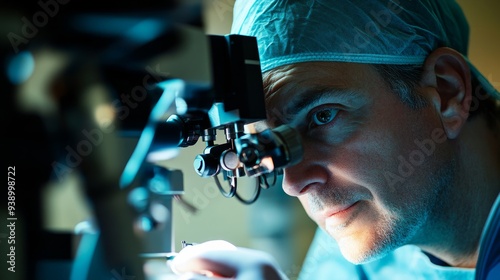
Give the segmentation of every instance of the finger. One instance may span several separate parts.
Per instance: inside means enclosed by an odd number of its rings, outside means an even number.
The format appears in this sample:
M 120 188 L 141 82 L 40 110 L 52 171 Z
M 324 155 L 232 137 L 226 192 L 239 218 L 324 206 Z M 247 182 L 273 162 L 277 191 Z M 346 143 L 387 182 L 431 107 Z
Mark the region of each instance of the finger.
M 222 279 L 230 279 L 228 278 L 217 278 L 211 277 L 204 275 L 191 272 L 189 272 L 181 275 L 177 278 L 175 279 L 180 280 L 207 280 Z
M 210 260 L 210 256 L 200 257 L 186 258 L 171 265 L 171 269 L 175 274 L 180 275 L 190 272 L 206 276 L 213 278 L 219 277 L 220 278 L 228 278 L 232 277 L 237 274 L 236 269 L 222 262 Z
M 212 277 L 232 277 L 236 272 L 235 268 L 226 265 L 224 259 L 219 261 L 219 258 L 214 258 L 214 254 L 224 256 L 226 252 L 235 251 L 237 248 L 229 242 L 219 240 L 210 241 L 184 248 L 170 263 L 172 271 L 177 274 L 181 274 L 187 272 L 194 272 L 200 274 L 210 275 Z

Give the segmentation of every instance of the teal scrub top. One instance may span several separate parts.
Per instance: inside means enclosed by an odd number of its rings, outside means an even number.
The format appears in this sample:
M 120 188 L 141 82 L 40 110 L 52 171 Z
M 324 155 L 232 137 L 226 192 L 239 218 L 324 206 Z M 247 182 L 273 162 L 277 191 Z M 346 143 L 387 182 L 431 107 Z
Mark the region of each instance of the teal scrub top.
M 427 280 L 432 279 L 474 279 L 475 275 L 475 269 L 456 268 L 434 264 L 429 257 L 416 246 L 408 245 L 399 248 L 389 254 L 383 258 L 366 264 L 355 265 L 347 261 L 341 254 L 337 244 L 334 240 L 319 228 L 316 233 L 298 279 L 301 280 L 328 280 L 381 279 L 385 280 L 390 279 L 423 279 Z

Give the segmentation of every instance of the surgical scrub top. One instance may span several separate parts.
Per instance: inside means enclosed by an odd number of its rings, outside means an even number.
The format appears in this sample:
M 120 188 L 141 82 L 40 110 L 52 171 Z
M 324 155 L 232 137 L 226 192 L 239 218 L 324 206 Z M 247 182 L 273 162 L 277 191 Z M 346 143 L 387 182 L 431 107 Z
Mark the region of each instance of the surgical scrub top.
M 315 235 L 298 278 L 300 280 L 341 280 L 368 279 L 372 280 L 403 279 L 417 280 L 442 279 L 457 279 L 461 280 L 476 279 L 476 268 L 459 268 L 448 266 L 437 259 L 428 255 L 416 246 L 408 245 L 400 247 L 379 260 L 359 265 L 355 265 L 349 262 L 343 257 L 335 240 L 319 228 Z M 491 210 L 482 235 L 480 253 L 478 264 L 478 278 L 490 280 L 500 279 L 500 241 L 500 194 Z
M 307 256 L 302 270 L 299 276 L 298 280 L 343 280 L 368 279 L 373 280 L 378 279 L 382 280 L 403 279 L 417 280 L 442 279 L 458 279 L 463 280 L 474 279 L 475 275 L 475 269 L 457 268 L 446 266 L 437 265 L 432 262 L 429 256 L 422 252 L 417 246 L 407 245 L 399 248 L 383 258 L 366 264 L 355 265 L 347 261 L 341 254 L 337 244 L 333 239 L 319 228 L 316 233 Z

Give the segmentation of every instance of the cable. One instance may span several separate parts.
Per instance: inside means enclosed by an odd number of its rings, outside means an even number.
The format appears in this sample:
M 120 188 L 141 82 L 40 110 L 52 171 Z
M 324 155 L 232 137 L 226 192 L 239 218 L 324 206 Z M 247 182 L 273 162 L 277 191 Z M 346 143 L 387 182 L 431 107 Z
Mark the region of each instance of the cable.
M 258 178 L 262 180 L 261 185 L 261 187 L 265 189 L 269 189 L 270 187 L 275 185 L 276 184 L 278 175 L 277 175 L 279 172 L 275 170 L 275 171 L 272 172 L 273 179 L 271 184 L 269 184 L 268 180 L 268 176 L 266 175 L 262 175 Z
M 231 189 L 227 192 L 224 190 L 219 180 L 217 175 L 215 175 L 214 178 L 216 184 L 219 190 L 224 197 L 229 198 L 235 196 L 236 192 L 237 185 L 236 184 L 236 178 L 232 177 L 231 180 L 232 180 L 232 184 L 230 184 Z
M 260 194 L 261 187 L 260 186 L 260 175 L 259 178 L 256 179 L 256 189 L 254 195 L 251 199 L 247 200 L 243 199 L 238 193 L 235 193 L 236 198 L 241 202 L 244 204 L 249 205 L 255 202 L 258 198 Z

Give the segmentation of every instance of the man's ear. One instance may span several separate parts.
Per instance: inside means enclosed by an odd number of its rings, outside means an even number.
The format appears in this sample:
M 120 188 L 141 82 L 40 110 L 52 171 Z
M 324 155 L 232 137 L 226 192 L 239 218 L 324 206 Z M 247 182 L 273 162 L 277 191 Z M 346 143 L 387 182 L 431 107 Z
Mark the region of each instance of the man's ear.
M 459 134 L 468 117 L 471 101 L 471 76 L 468 64 L 462 55 L 453 49 L 443 47 L 435 50 L 428 56 L 424 64 L 423 75 L 421 81 L 421 86 L 425 89 L 426 93 L 431 95 L 432 104 L 440 115 L 443 127 L 449 139 L 455 139 Z

